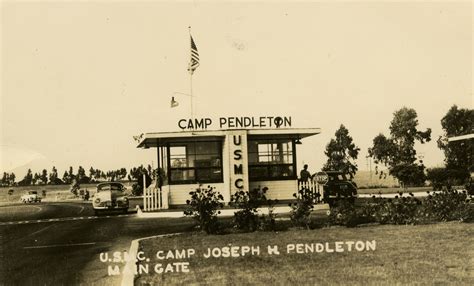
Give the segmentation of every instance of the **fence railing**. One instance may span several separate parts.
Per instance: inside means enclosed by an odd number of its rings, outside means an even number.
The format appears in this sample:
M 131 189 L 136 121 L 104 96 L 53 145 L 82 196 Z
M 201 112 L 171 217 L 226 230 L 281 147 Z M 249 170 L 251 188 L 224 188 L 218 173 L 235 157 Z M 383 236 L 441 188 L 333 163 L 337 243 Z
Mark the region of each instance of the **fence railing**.
M 298 181 L 298 191 L 304 188 L 305 189 L 309 190 L 312 197 L 314 203 L 320 203 L 322 202 L 323 190 L 323 185 L 321 184 L 316 183 L 318 182 L 311 180 L 307 180 L 309 181 Z
M 143 196 L 143 211 L 154 211 L 169 208 L 168 202 L 168 198 L 169 194 L 167 188 L 158 188 L 152 183 L 150 187 L 144 189 Z M 314 203 L 321 203 L 323 194 L 323 185 L 316 182 L 312 180 L 306 181 L 298 181 L 298 190 L 307 189 L 310 193 Z
M 153 185 L 149 187 L 144 189 L 143 196 L 143 210 L 146 211 L 152 211 L 164 209 L 168 209 L 168 192 L 167 188 L 159 188 Z

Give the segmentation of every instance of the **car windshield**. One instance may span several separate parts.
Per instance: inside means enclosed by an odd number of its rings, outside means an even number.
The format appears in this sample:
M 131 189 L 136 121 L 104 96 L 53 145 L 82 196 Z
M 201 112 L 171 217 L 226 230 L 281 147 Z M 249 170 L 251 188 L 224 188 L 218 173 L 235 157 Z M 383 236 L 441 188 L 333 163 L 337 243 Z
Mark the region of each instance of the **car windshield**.
M 106 184 L 104 185 L 99 185 L 97 191 L 112 190 L 123 191 L 123 186 L 119 184 Z
M 332 173 L 334 174 L 329 174 L 329 180 L 332 181 L 345 181 L 347 180 L 344 174 L 338 173 Z

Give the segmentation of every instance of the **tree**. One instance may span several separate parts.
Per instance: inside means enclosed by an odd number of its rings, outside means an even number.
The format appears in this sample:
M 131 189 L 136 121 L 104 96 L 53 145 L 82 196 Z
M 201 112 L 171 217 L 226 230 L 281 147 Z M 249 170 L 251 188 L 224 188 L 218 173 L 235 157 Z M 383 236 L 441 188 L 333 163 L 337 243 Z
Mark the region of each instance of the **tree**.
M 71 183 L 69 174 L 66 170 L 63 175 L 63 178 L 62 179 L 64 183 L 69 184 Z
M 414 109 L 405 107 L 395 112 L 390 127 L 390 137 L 380 134 L 373 139 L 373 147 L 369 148 L 369 155 L 374 159 L 376 163 L 380 162 L 389 166 L 389 173 L 400 181 L 402 186 L 415 185 L 422 185 L 426 178 L 424 171 L 425 167 L 422 160 L 417 161 L 415 146 L 415 142 L 418 141 L 423 144 L 431 140 L 431 129 L 427 127 L 426 131 L 420 131 L 417 129 L 418 123 L 417 114 Z
M 130 170 L 130 174 L 133 180 L 136 181 L 132 186 L 132 194 L 136 196 L 142 195 L 143 193 L 143 176 L 145 173 L 145 184 L 149 185 L 151 182 L 151 178 L 149 172 L 148 174 L 148 170 L 141 165 L 138 168 L 134 167 Z
M 18 184 L 21 186 L 27 186 L 32 184 L 33 178 L 32 172 L 31 169 L 28 169 L 27 173 L 23 179 L 24 180 L 21 180 Z
M 15 181 L 16 177 L 14 173 L 13 172 L 9 175 L 8 180 L 8 184 L 9 186 L 13 186 L 15 183 Z
M 127 174 L 127 172 L 126 168 L 121 168 L 120 171 L 120 178 L 122 179 L 126 178 Z
M 79 166 L 78 171 L 76 176 L 76 180 L 78 183 L 79 184 L 85 184 L 90 183 L 90 177 L 88 177 L 86 176 L 85 169 L 81 166 Z
M 49 175 L 49 180 L 50 184 L 57 184 L 58 177 L 58 173 L 56 168 L 55 167 L 54 165 L 51 172 Z
M 349 135 L 349 131 L 345 126 L 341 124 L 339 128 L 335 133 L 335 139 L 331 139 L 329 143 L 327 144 L 325 154 L 329 158 L 323 167 L 323 170 L 338 170 L 350 175 L 351 178 L 353 178 L 358 169 L 355 160 L 357 160 L 358 154 L 360 150 L 353 142 L 353 138 Z
M 35 184 L 39 183 L 41 176 L 39 173 L 35 173 L 32 180 L 33 185 L 37 185 Z
M 42 184 L 46 185 L 48 181 L 48 174 L 46 169 L 43 169 L 41 174 L 40 176 L 40 180 Z
M 76 177 L 78 180 L 79 181 L 80 181 L 86 176 L 84 168 L 81 166 L 79 166 Z
M 92 167 L 90 167 L 89 172 L 89 178 L 90 176 L 91 180 L 94 180 L 95 178 L 96 173 L 94 168 Z
M 76 177 L 73 172 L 73 168 L 71 165 L 69 168 L 68 178 L 69 176 L 69 183 L 71 183 L 75 178 Z
M 101 179 L 102 175 L 102 171 L 99 169 L 94 169 L 92 173 L 91 178 L 92 178 L 96 181 L 99 181 Z M 90 171 L 90 173 L 92 169 L 93 169 L 92 166 Z
M 1 181 L 1 186 L 8 186 L 9 176 L 9 174 L 8 174 L 5 172 L 4 171 Z
M 455 105 L 453 105 L 442 119 L 441 124 L 444 134 L 440 136 L 437 142 L 438 143 L 438 147 L 444 151 L 445 157 L 446 168 L 454 170 L 474 171 L 474 163 L 473 159 L 474 155 L 474 140 L 472 139 L 448 142 L 448 137 L 452 137 L 474 133 L 474 110 L 459 108 Z

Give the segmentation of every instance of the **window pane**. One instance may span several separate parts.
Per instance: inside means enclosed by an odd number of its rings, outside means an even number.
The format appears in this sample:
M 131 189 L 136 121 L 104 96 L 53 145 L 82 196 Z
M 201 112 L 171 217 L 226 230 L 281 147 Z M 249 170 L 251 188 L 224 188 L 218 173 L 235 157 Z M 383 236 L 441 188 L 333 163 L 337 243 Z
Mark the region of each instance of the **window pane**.
M 186 155 L 187 154 L 186 150 L 187 146 L 172 146 L 174 147 L 170 147 L 170 161 L 171 167 L 187 167 L 188 165 L 188 161 Z
M 193 159 L 194 161 L 191 166 L 199 168 L 202 167 L 221 166 L 220 157 L 222 151 L 219 142 L 195 142 L 193 153 L 194 157 Z
M 171 167 L 170 175 L 172 183 L 179 183 L 218 182 L 222 182 L 222 161 L 221 163 L 222 143 L 219 141 L 211 141 L 209 142 L 198 142 L 178 143 L 170 145 L 170 169 Z
M 269 152 L 269 148 L 268 144 L 258 144 L 258 153 L 261 154 L 268 154 Z
M 220 146 L 219 142 L 196 142 L 195 149 L 195 154 L 220 154 L 221 150 L 220 151 Z
M 252 140 L 250 139 L 248 144 L 249 158 L 249 177 L 254 180 L 277 179 L 282 179 L 286 178 L 291 179 L 296 178 L 295 168 L 293 160 L 293 142 L 289 139 L 265 140 Z
M 196 167 L 220 167 L 221 165 L 221 161 L 220 156 L 215 156 L 214 154 L 211 154 L 207 155 L 196 155 L 195 166 Z
M 189 170 L 183 169 L 171 169 L 171 180 L 172 182 L 189 181 L 193 181 L 195 177 L 194 170 L 195 169 L 187 169 Z
M 260 166 L 249 166 L 249 177 L 250 179 L 263 178 L 267 178 L 268 176 L 268 166 L 264 165 Z
M 259 155 L 259 159 L 258 162 L 271 162 L 270 157 L 267 155 Z
M 294 176 L 293 167 L 292 165 L 271 165 L 270 168 L 270 177 L 274 178 L 283 177 L 292 177 Z
M 196 181 L 199 182 L 205 182 L 214 181 L 218 180 L 222 178 L 222 172 L 220 168 L 205 168 L 207 169 L 201 168 L 203 169 L 196 169 Z
M 186 154 L 186 146 L 173 146 L 171 147 L 170 148 L 170 152 L 171 156 L 185 156 Z

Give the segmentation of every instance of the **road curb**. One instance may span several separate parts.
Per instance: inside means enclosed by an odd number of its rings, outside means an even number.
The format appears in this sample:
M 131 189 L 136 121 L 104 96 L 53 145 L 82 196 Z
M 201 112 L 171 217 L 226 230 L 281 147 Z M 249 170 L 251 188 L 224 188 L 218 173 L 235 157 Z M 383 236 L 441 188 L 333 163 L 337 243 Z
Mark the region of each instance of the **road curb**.
M 136 276 L 135 272 L 137 264 L 136 258 L 138 253 L 140 241 L 148 239 L 157 238 L 179 235 L 183 233 L 173 233 L 169 234 L 165 234 L 146 237 L 132 240 L 129 251 L 129 257 L 134 258 L 128 260 L 124 268 L 122 277 L 121 286 L 133 286 Z
M 129 286 L 134 285 L 134 282 L 135 276 L 134 272 L 136 268 L 136 261 L 131 259 L 126 263 L 126 264 L 123 272 L 121 285 L 124 286 Z M 136 240 L 132 240 L 130 247 L 129 252 L 130 257 L 136 258 L 138 253 L 138 248 L 140 239 L 134 239 Z

